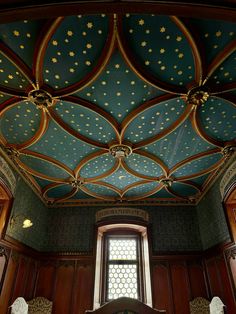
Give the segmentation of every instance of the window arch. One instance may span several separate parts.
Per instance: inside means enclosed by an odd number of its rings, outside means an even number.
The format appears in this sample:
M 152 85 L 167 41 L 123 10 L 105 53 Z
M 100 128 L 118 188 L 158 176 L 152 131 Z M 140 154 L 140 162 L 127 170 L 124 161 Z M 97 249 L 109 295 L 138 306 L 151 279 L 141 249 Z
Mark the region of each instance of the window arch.
M 95 274 L 94 303 L 94 309 L 98 308 L 103 303 L 122 296 L 136 298 L 152 307 L 152 300 L 149 257 L 149 249 L 147 231 L 147 227 L 140 223 L 109 223 L 98 226 L 97 239 L 96 261 Z M 127 250 L 133 253 L 131 254 L 126 254 Z M 115 273 L 117 269 L 119 273 Z M 116 250 L 118 254 L 114 253 Z M 116 278 L 118 278 L 118 283 Z

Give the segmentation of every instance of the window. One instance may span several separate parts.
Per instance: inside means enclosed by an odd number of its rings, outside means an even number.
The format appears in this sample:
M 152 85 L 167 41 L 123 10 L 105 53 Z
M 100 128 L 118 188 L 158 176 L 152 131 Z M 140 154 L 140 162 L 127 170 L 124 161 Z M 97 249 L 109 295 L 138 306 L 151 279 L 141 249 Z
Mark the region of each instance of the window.
M 106 225 L 98 228 L 97 249 L 96 264 L 95 279 L 94 308 L 97 308 L 104 303 L 120 297 L 128 297 L 138 299 L 152 307 L 150 275 L 149 258 L 148 245 L 146 227 L 140 225 L 128 224 L 114 224 L 112 225 Z
M 140 288 L 141 284 L 140 271 L 140 243 L 138 235 L 116 235 L 105 235 L 105 253 L 106 251 L 104 264 L 105 268 L 105 285 L 106 285 L 104 290 L 105 294 L 104 300 L 108 301 L 119 298 L 124 296 L 136 299 L 140 299 L 141 297 Z

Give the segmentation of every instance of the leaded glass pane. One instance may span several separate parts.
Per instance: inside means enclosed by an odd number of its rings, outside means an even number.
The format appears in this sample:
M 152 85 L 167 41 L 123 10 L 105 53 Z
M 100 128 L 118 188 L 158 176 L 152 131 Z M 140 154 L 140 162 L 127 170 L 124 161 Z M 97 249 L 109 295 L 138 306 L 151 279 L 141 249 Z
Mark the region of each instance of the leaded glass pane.
M 135 260 L 137 259 L 136 240 L 134 239 L 110 239 L 109 242 L 109 260 Z
M 137 265 L 131 265 L 127 264 L 121 265 L 117 265 L 110 264 L 108 268 L 108 298 L 109 300 L 116 299 L 120 297 L 128 297 L 137 299 L 138 297 L 137 273 Z

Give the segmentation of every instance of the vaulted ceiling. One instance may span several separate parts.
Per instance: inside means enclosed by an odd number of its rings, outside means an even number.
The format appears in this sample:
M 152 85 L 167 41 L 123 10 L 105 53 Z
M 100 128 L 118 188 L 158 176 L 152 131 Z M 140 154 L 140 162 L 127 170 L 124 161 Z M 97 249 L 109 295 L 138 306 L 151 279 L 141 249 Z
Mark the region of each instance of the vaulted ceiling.
M 107 203 L 140 204 L 194 204 L 199 200 L 234 149 L 236 134 L 236 24 L 229 21 L 148 14 L 87 14 L 37 20 L 24 20 L 0 25 L 0 89 L 1 145 L 4 152 L 48 205 L 82 205 Z

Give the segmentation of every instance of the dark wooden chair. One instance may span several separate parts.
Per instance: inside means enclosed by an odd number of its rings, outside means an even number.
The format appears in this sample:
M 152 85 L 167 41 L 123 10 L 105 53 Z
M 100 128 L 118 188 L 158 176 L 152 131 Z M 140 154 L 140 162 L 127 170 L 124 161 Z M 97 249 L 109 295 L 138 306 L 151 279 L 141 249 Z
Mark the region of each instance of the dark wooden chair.
M 99 308 L 95 310 L 87 310 L 86 313 L 87 314 L 91 313 L 96 314 L 151 314 L 166 313 L 166 311 L 164 310 L 160 310 L 154 309 L 141 302 L 138 300 L 125 297 L 122 297 L 115 300 L 109 302 L 105 304 Z

